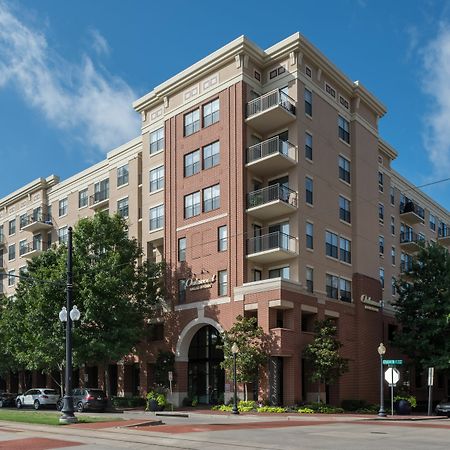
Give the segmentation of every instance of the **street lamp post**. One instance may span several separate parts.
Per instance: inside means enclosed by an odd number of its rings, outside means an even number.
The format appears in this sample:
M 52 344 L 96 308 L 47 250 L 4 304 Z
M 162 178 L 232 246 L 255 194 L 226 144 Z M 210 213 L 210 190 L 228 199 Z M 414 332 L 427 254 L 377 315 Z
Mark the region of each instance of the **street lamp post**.
M 379 417 L 386 417 L 386 413 L 384 407 L 384 394 L 383 373 L 383 357 L 386 352 L 386 348 L 383 343 L 380 343 L 380 344 L 377 350 L 379 354 L 380 358 L 380 408 L 378 414 Z
M 236 362 L 237 354 L 239 351 L 239 349 L 236 343 L 233 343 L 232 348 L 231 346 L 231 351 L 233 355 L 233 370 L 234 392 L 234 399 L 232 411 L 232 414 L 239 414 L 239 411 L 237 405 L 237 367 Z
M 66 305 L 60 312 L 59 317 L 62 322 L 66 322 L 66 341 L 65 388 L 65 394 L 63 400 L 62 415 L 59 419 L 60 423 L 74 423 L 78 421 L 74 414 L 74 409 L 72 393 L 72 321 L 80 319 L 80 313 L 75 305 L 72 309 L 73 287 L 73 278 L 72 257 L 73 253 L 72 244 L 72 227 L 68 227 L 68 244 L 67 267 L 67 283 L 66 287 L 67 297 Z M 68 310 L 71 313 L 67 314 Z

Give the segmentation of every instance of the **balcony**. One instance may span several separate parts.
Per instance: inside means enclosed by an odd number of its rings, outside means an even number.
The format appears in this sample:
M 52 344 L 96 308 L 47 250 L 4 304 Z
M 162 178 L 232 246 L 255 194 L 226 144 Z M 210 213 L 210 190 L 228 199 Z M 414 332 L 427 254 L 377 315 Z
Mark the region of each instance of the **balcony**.
M 421 244 L 425 239 L 424 237 L 412 231 L 408 231 L 400 234 L 400 245 L 403 250 L 407 252 L 415 252 L 419 250 Z
M 277 231 L 252 238 L 247 239 L 247 258 L 252 261 L 263 264 L 274 263 L 298 256 L 296 238 L 281 232 Z
M 296 112 L 295 101 L 278 88 L 247 103 L 246 116 L 246 123 L 262 134 L 278 129 L 290 122 L 294 121 Z
M 32 257 L 37 256 L 47 249 L 47 244 L 41 241 L 37 241 L 35 242 L 30 242 L 23 246 L 20 246 L 19 251 L 19 255 L 22 257 L 29 259 L 34 258 Z
M 38 214 L 34 213 L 26 217 L 26 221 L 22 228 L 23 231 L 29 231 L 33 233 L 40 231 L 47 231 L 53 228 L 53 224 L 51 216 L 42 214 Z
M 400 218 L 407 223 L 412 224 L 423 223 L 425 215 L 424 209 L 413 202 L 409 201 L 400 205 Z
M 251 169 L 254 173 L 264 177 L 270 174 L 283 172 L 297 164 L 297 150 L 295 146 L 289 142 L 283 140 L 276 136 L 252 146 L 247 149 L 247 160 L 246 167 Z
M 93 196 L 92 194 L 89 198 L 89 207 L 93 209 L 96 209 L 104 207 L 104 206 L 108 205 L 109 199 L 109 190 L 100 190 L 102 191 L 95 192 Z
M 259 219 L 264 220 L 289 214 L 297 210 L 297 193 L 289 188 L 279 184 L 275 184 L 247 194 L 247 207 L 246 212 Z
M 439 228 L 438 233 L 438 242 L 442 245 L 446 246 L 450 246 L 450 228 L 446 225 L 443 227 Z

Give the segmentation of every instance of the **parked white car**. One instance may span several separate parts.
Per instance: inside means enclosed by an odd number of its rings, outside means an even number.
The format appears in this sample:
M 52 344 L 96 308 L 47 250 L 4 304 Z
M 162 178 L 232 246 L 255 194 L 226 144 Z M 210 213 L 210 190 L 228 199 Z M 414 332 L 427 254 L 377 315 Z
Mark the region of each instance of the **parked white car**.
M 33 406 L 37 410 L 42 406 L 56 406 L 57 402 L 59 398 L 59 394 L 56 390 L 47 388 L 35 388 L 27 391 L 23 394 L 17 396 L 16 400 L 16 404 L 17 408 L 21 408 L 24 406 Z

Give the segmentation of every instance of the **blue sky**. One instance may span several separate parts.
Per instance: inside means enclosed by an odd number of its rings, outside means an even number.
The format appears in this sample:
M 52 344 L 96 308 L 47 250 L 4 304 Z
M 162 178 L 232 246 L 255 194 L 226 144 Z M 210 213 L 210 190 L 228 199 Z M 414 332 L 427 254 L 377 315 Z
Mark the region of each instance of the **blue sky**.
M 380 122 L 381 136 L 400 152 L 394 168 L 417 185 L 450 177 L 450 1 L 372 0 L 285 1 L 275 2 L 246 0 L 221 2 L 197 1 L 95 0 L 60 1 L 54 0 L 0 0 L 0 198 L 38 177 L 56 174 L 63 179 L 104 158 L 106 152 L 139 134 L 139 116 L 131 109 L 131 102 L 168 78 L 240 35 L 245 34 L 262 48 L 266 48 L 298 30 L 353 80 L 359 80 L 387 106 L 389 112 Z M 450 210 L 450 181 L 423 189 Z

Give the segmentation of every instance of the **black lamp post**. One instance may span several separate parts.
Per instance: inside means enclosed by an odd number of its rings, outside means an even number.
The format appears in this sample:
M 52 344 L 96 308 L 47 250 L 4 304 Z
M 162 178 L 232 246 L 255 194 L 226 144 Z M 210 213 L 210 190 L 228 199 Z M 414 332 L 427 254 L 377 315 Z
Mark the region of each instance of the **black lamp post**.
M 63 398 L 62 416 L 59 418 L 60 423 L 65 423 L 65 424 L 78 422 L 74 414 L 74 409 L 72 393 L 72 321 L 80 319 L 80 313 L 75 305 L 72 309 L 73 287 L 73 280 L 72 257 L 73 253 L 72 244 L 72 227 L 68 227 L 68 245 L 67 268 L 67 298 L 66 307 L 61 310 L 59 317 L 62 322 L 67 322 L 66 327 L 66 354 L 65 377 L 65 394 Z
M 237 354 L 239 351 L 239 349 L 236 343 L 233 343 L 232 348 L 231 346 L 231 351 L 233 355 L 233 360 L 234 364 L 233 367 L 234 395 L 234 399 L 232 411 L 232 414 L 239 414 L 239 411 L 237 405 L 237 375 L 236 360 Z
M 380 344 L 377 350 L 379 354 L 380 358 L 380 408 L 378 414 L 379 417 L 386 417 L 386 413 L 384 407 L 384 394 L 383 373 L 383 357 L 386 352 L 386 348 L 383 343 L 380 343 Z

